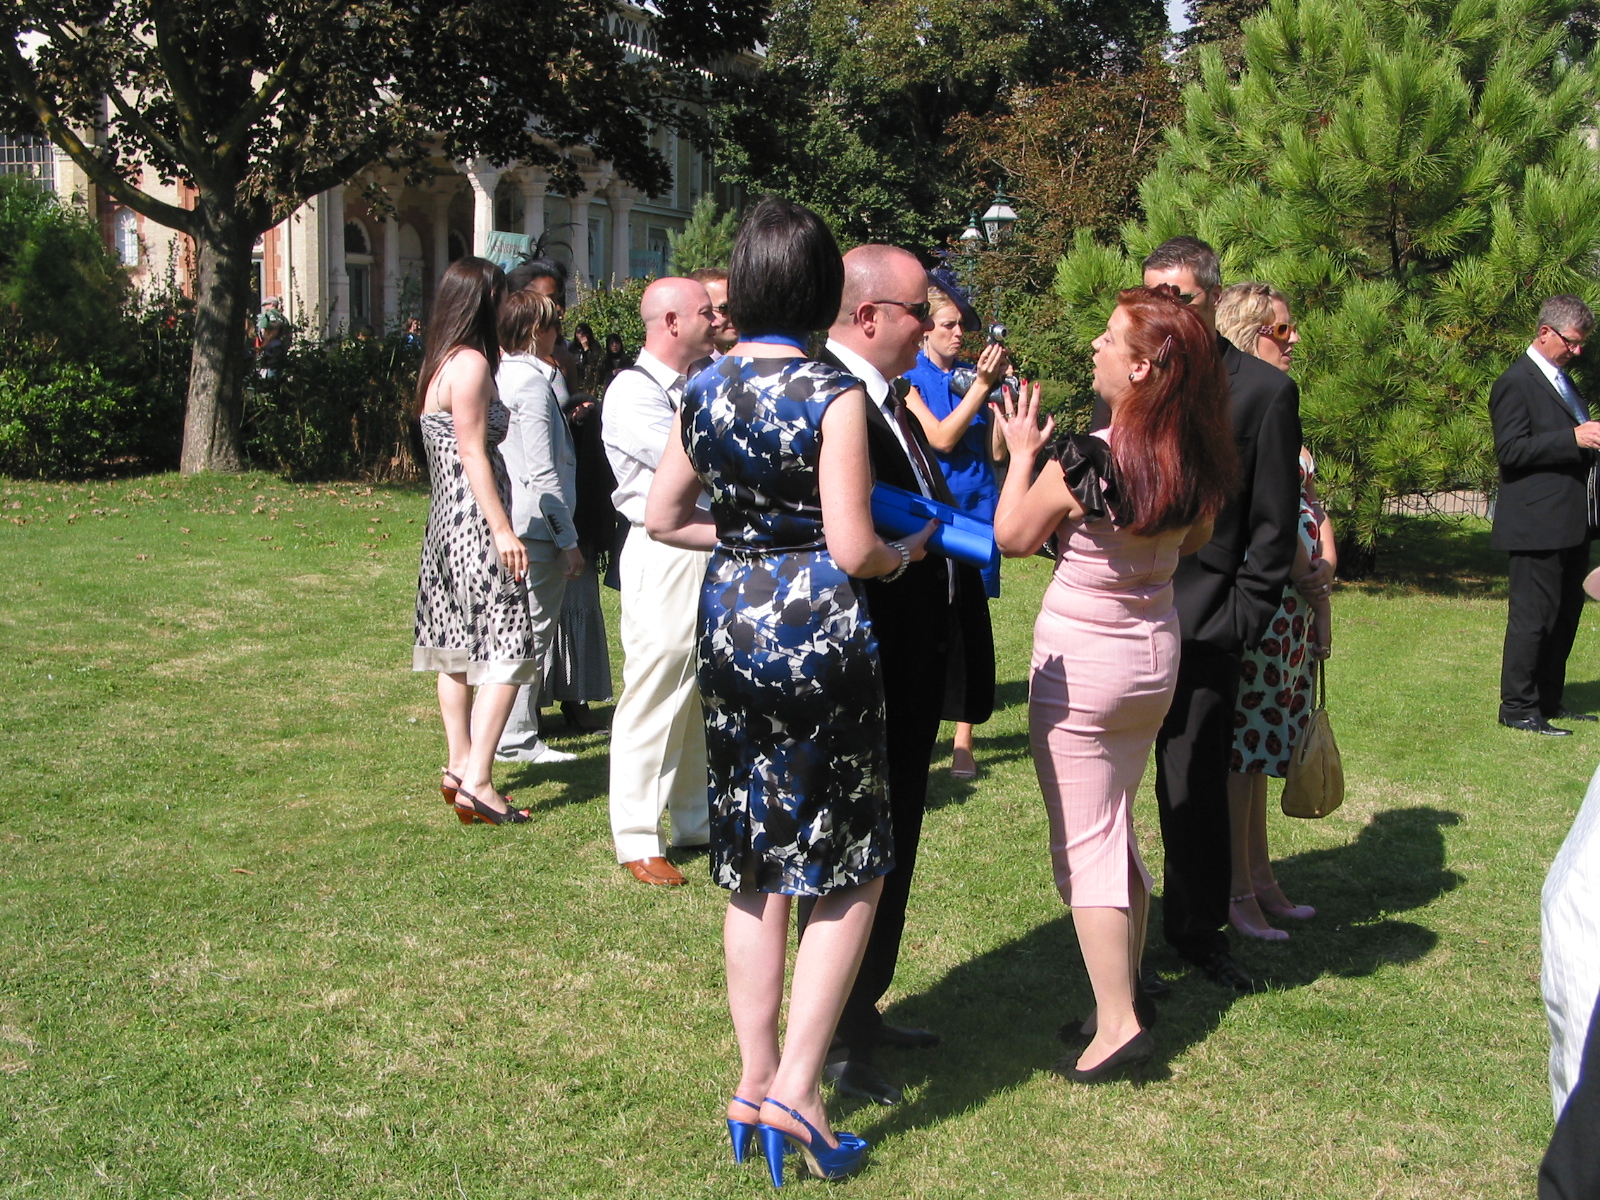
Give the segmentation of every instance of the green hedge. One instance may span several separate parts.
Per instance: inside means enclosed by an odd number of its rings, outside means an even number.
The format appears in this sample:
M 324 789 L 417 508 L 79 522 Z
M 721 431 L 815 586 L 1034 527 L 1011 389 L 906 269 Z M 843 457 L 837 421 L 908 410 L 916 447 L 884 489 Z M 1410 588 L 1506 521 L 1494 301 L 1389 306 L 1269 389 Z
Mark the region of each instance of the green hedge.
M 257 375 L 246 390 L 244 413 L 244 450 L 254 464 L 300 480 L 413 478 L 419 471 L 410 445 L 409 414 L 422 355 L 420 349 L 407 347 L 400 334 L 326 342 L 298 341 L 285 356 L 273 379 Z
M 79 478 L 104 472 L 107 465 L 127 460 L 137 443 L 144 406 L 138 388 L 109 379 L 93 364 L 64 362 L 52 371 L 37 373 L 26 368 L 0 369 L 0 465 L 8 475 L 24 477 Z

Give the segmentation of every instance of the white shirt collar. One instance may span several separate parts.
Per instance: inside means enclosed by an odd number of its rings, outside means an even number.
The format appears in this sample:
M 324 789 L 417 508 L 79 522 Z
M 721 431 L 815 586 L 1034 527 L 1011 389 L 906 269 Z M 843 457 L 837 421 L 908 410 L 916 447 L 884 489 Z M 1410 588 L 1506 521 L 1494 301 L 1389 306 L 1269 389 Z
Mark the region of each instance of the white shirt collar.
M 883 407 L 891 391 L 890 384 L 875 367 L 858 353 L 830 337 L 827 342 L 826 347 L 849 371 L 863 382 L 870 397 L 878 406 Z
M 1550 382 L 1560 390 L 1558 379 L 1560 369 L 1546 358 L 1531 343 L 1526 352 L 1528 356 Z

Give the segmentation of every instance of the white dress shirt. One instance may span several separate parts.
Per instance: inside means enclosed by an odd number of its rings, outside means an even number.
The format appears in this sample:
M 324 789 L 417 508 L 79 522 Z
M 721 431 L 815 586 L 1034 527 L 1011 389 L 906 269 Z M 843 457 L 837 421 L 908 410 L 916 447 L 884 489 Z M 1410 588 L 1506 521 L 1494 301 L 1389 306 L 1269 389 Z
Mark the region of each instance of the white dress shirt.
M 926 478 L 918 462 L 918 455 L 910 444 L 897 416 L 891 399 L 892 389 L 890 384 L 873 365 L 848 347 L 831 338 L 826 343 L 827 350 L 835 356 L 848 371 L 863 382 L 870 400 L 884 415 L 892 432 L 901 445 L 912 467 L 923 495 L 929 498 L 934 496 L 930 480 Z
M 613 506 L 634 526 L 643 526 L 648 494 L 688 378 L 669 367 L 647 351 L 641 349 L 634 363 L 638 370 L 626 369 L 619 373 L 607 388 L 602 407 L 602 442 L 617 485 L 612 497 Z
M 1554 388 L 1576 420 L 1580 421 L 1588 419 L 1587 406 L 1561 368 L 1552 363 L 1531 344 L 1526 351 L 1527 356 L 1541 371 Z

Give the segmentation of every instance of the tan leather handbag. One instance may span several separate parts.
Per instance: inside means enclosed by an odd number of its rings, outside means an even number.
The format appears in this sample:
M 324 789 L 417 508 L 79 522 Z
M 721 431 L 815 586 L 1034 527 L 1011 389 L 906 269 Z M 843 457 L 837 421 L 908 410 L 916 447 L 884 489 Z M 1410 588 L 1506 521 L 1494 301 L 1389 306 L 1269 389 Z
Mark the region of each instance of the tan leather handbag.
M 1281 801 L 1282 811 L 1286 816 L 1311 819 L 1324 817 L 1341 806 L 1344 794 L 1344 776 L 1340 754 L 1326 707 L 1325 682 L 1326 662 L 1318 663 L 1318 701 L 1311 713 L 1301 739 L 1291 755 Z

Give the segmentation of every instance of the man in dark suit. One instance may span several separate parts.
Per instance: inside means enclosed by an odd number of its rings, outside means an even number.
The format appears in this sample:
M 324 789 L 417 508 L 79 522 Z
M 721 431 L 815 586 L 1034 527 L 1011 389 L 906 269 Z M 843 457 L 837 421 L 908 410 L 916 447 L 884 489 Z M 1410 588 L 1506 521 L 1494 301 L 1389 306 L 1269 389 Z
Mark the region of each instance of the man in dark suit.
M 1563 704 L 1566 661 L 1575 638 L 1583 603 L 1582 584 L 1590 558 L 1589 494 L 1600 430 L 1563 368 L 1579 354 L 1595 320 L 1590 308 L 1576 296 L 1556 295 L 1543 302 L 1534 343 L 1494 382 L 1489 406 L 1501 479 L 1490 545 L 1509 552 L 1509 607 L 1503 651 L 1499 719 L 1502 725 L 1552 736 L 1567 736 L 1572 731 L 1550 725 L 1550 718 L 1593 721 L 1595 716 L 1568 711 Z
M 959 663 L 963 636 L 978 640 L 987 629 L 987 604 L 979 571 L 931 553 L 892 582 L 865 580 L 867 604 L 878 643 L 885 691 L 888 782 L 895 866 L 887 875 L 863 961 L 838 1026 L 834 1059 L 826 1071 L 841 1092 L 885 1104 L 898 1103 L 902 1093 L 872 1065 L 876 1046 L 920 1048 L 939 1044 L 936 1033 L 887 1025 L 876 1006 L 894 977 L 924 815 L 930 768 L 953 658 Z M 854 374 L 866 386 L 869 455 L 876 480 L 949 503 L 953 501 L 918 423 L 905 409 L 902 375 L 913 366 L 925 332 L 930 330 L 927 274 L 914 255 L 894 247 L 865 244 L 846 253 L 842 308 L 821 358 Z
M 1301 440 L 1297 386 L 1287 374 L 1218 338 L 1229 379 L 1231 416 L 1240 459 L 1241 490 L 1217 516 L 1212 540 L 1198 552 L 1181 560 L 1173 581 L 1182 641 L 1175 697 L 1157 740 L 1156 790 L 1164 849 L 1163 920 L 1165 938 L 1178 954 L 1214 981 L 1241 991 L 1255 991 L 1255 982 L 1230 954 L 1226 933 L 1231 865 L 1227 790 L 1240 655 L 1263 637 L 1279 605 L 1295 556 L 1300 487 L 1298 462 Z M 1143 263 L 1145 285 L 1169 284 L 1213 330 L 1220 289 L 1219 259 L 1208 244 L 1181 236 L 1159 246 Z

